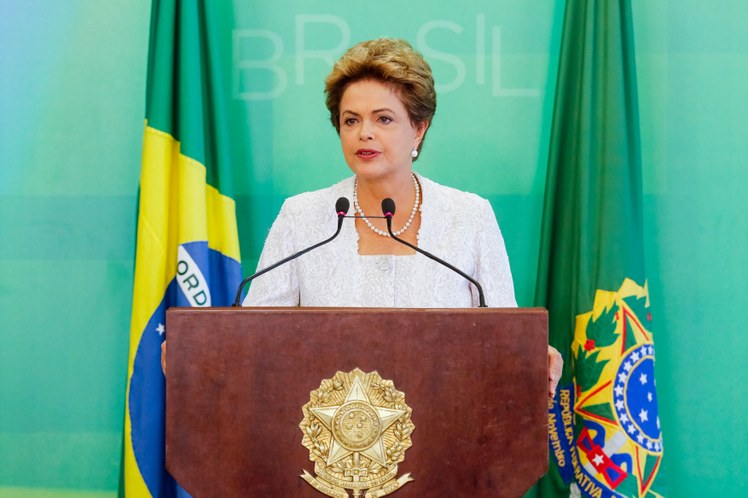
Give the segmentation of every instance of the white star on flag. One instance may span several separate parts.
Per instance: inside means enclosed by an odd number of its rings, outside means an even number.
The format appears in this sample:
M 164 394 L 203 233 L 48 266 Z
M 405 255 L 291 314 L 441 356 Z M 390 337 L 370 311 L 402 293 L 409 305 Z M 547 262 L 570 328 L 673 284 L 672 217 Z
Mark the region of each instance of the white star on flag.
M 626 381 L 626 375 L 624 373 L 620 373 L 618 376 L 620 382 L 623 383 Z
M 640 355 L 639 352 L 634 352 L 631 357 L 634 362 L 636 362 L 640 359 Z
M 618 410 L 623 410 L 624 408 L 624 403 L 622 399 L 620 399 L 616 401 L 615 405 Z
M 616 396 L 620 396 L 621 397 L 623 396 L 624 390 L 622 385 L 617 385 L 614 389 Z
M 652 392 L 648 392 L 647 398 L 649 399 L 647 400 L 651 402 L 653 398 Z
M 164 334 L 165 330 L 164 324 L 159 323 L 157 327 L 156 326 L 156 330 L 161 337 Z
M 626 370 L 626 372 L 630 371 L 632 367 L 632 364 L 628 362 L 627 361 L 624 365 L 624 370 Z
M 603 455 L 597 454 L 593 459 L 592 461 L 595 466 L 599 466 L 603 464 L 604 460 L 602 456 Z
M 639 417 L 642 422 L 644 422 L 648 421 L 648 414 L 647 410 L 642 409 L 639 414 Z
M 644 440 L 644 436 L 640 433 L 638 433 L 637 438 L 637 440 L 639 444 L 643 444 Z
M 651 450 L 653 445 L 651 441 L 647 440 L 646 445 L 647 449 L 650 449 Z
M 643 373 L 642 373 L 639 378 L 640 383 L 643 385 L 647 384 L 647 375 Z

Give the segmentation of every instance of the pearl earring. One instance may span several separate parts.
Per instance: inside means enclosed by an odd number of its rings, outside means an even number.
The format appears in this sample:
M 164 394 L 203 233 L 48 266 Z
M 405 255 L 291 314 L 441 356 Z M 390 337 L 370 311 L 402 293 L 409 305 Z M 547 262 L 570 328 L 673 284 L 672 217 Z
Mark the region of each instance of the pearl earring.
M 417 158 L 419 154 L 419 153 L 416 147 L 414 147 L 411 152 L 411 155 L 413 159 Z

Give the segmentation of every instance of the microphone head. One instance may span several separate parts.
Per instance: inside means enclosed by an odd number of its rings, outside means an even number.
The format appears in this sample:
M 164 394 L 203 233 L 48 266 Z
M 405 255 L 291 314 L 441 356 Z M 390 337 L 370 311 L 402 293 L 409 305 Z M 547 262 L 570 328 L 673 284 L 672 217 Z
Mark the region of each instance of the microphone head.
M 396 210 L 395 203 L 391 198 L 386 198 L 381 202 L 382 211 L 383 215 L 387 218 L 392 218 L 394 215 Z
M 349 210 L 350 204 L 349 200 L 345 197 L 341 197 L 337 199 L 335 206 L 335 210 L 338 216 L 345 216 Z

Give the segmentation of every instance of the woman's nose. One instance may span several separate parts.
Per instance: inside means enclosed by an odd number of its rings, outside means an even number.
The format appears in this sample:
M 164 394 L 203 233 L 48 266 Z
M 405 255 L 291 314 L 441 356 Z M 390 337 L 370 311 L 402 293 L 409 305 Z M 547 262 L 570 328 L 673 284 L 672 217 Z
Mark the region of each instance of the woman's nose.
M 368 141 L 374 138 L 373 125 L 367 121 L 363 121 L 361 125 L 360 136 L 360 140 L 364 141 Z

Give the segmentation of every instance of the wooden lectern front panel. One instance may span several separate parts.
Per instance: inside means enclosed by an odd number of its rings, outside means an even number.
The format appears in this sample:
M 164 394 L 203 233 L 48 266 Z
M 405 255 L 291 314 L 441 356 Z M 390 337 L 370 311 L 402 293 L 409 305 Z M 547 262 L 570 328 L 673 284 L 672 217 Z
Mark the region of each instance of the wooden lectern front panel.
M 541 309 L 442 309 L 438 310 L 290 308 L 174 309 L 167 311 L 168 350 L 166 459 L 169 471 L 194 497 L 325 497 L 299 476 L 305 471 L 315 474 L 309 450 L 302 445 L 302 406 L 310 402 L 310 393 L 339 371 L 377 372 L 405 394 L 405 402 L 412 410 L 412 443 L 396 474 L 410 473 L 414 480 L 392 494 L 393 498 L 423 497 L 519 497 L 547 470 L 547 314 Z

